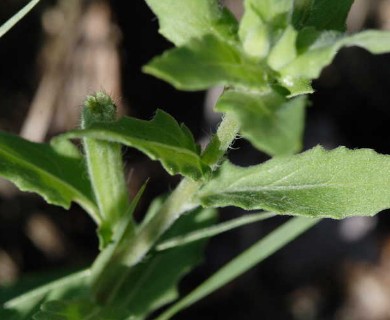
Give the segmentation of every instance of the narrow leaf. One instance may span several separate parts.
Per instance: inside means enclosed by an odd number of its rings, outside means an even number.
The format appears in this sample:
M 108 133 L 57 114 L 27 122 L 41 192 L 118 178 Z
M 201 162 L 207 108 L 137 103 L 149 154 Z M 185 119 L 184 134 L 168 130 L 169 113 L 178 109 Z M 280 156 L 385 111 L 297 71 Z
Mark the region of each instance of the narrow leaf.
M 89 271 L 85 270 L 60 279 L 40 287 L 7 302 L 0 309 L 0 315 L 4 314 L 9 316 L 3 319 L 12 320 L 31 320 L 33 315 L 39 310 L 41 304 L 48 300 L 73 297 L 85 295 L 86 291 L 86 281 L 89 275 Z
M 133 222 L 133 214 L 143 194 L 146 187 L 146 182 L 141 188 L 133 199 L 125 215 L 124 214 L 114 230 L 112 240 L 97 257 L 92 265 L 90 279 L 92 295 L 94 296 L 94 300 L 99 301 L 99 302 L 115 295 L 116 291 L 115 285 L 117 284 L 120 278 L 125 276 L 121 260 L 127 249 L 134 242 L 135 238 Z
M 229 163 L 224 164 L 216 176 L 199 192 L 200 201 L 206 206 L 236 206 L 246 209 L 263 209 L 282 214 L 298 215 L 316 217 L 328 217 L 338 219 L 353 216 L 370 216 L 390 207 L 390 156 L 379 154 L 370 149 L 352 150 L 341 147 L 328 152 L 319 146 L 300 155 L 276 158 L 259 165 L 246 168 L 237 167 Z
M 200 38 L 207 34 L 212 34 L 220 37 L 224 39 L 234 39 L 237 27 L 237 22 L 230 12 L 226 9 L 220 6 L 217 0 L 179 0 L 146 0 L 146 2 L 159 19 L 160 27 L 160 33 L 177 46 L 183 45 L 193 38 Z
M 120 143 L 137 149 L 143 152 L 153 160 L 159 160 L 167 171 L 171 174 L 181 174 L 196 179 L 201 177 L 210 170 L 200 159 L 200 151 L 187 127 L 183 125 L 179 125 L 173 118 L 163 111 L 158 110 L 154 118 L 150 121 L 139 120 L 135 118 L 125 117 L 116 122 L 104 124 L 98 124 L 92 125 L 90 129 L 84 130 L 78 130 L 67 133 L 61 136 L 67 138 L 91 138 Z
M 82 159 L 72 147 L 64 144 L 60 145 L 57 143 L 53 146 L 45 144 L 33 143 L 16 136 L 2 132 L 0 132 L 0 176 L 14 183 L 17 187 L 23 191 L 35 192 L 39 194 L 49 203 L 61 206 L 68 209 L 72 201 L 79 203 L 85 210 L 89 212 L 96 221 L 99 222 L 99 218 L 89 182 L 86 178 L 85 164 Z
M 177 313 L 186 308 L 227 284 L 267 258 L 303 233 L 314 225 L 320 221 L 317 219 L 297 218 L 293 218 L 253 245 L 231 261 L 225 265 L 199 286 L 160 315 L 156 320 L 166 320 L 170 319 Z
M 22 18 L 26 15 L 37 5 L 40 0 L 32 0 L 24 7 L 17 13 L 2 25 L 0 27 L 0 38 L 16 25 Z
M 293 19 L 295 27 L 298 29 L 309 26 L 314 27 L 319 30 L 331 30 L 344 31 L 346 27 L 346 20 L 349 12 L 354 0 L 294 0 L 294 12 Z
M 168 82 L 178 89 L 187 90 L 203 90 L 213 86 L 222 85 L 231 85 L 241 87 L 259 88 L 266 84 L 266 75 L 262 66 L 245 57 L 237 46 L 229 44 L 221 40 L 214 36 L 208 35 L 200 39 L 196 39 L 191 41 L 184 46 L 167 51 L 161 56 L 155 58 L 142 69 L 147 73 L 153 75 Z
M 223 112 L 232 113 L 239 119 L 241 129 L 240 130 L 241 135 L 252 143 L 258 149 L 272 155 L 285 155 L 297 152 L 301 149 L 304 124 L 306 99 L 302 97 L 290 100 L 286 100 L 283 96 L 275 92 L 264 94 L 253 92 L 246 92 L 234 90 L 227 90 L 221 97 L 217 103 L 216 109 Z
M 54 320 L 58 319 L 65 320 L 120 320 L 131 319 L 142 320 L 154 310 L 178 298 L 177 282 L 187 273 L 200 262 L 205 241 L 203 241 L 182 247 L 167 251 L 163 253 L 152 252 L 148 258 L 127 272 L 127 276 L 115 299 L 105 306 L 93 303 L 84 296 L 71 298 L 49 300 L 42 304 L 39 311 L 34 314 L 33 320 Z M 182 217 L 167 234 L 165 238 L 170 237 L 208 226 L 215 221 L 215 210 L 201 209 Z M 164 270 L 164 277 L 161 276 L 161 270 Z
M 166 240 L 159 244 L 155 250 L 162 251 L 185 245 L 193 242 L 212 237 L 239 227 L 256 222 L 262 221 L 275 216 L 275 214 L 266 212 L 262 212 L 255 214 L 248 214 L 210 227 L 195 231 Z

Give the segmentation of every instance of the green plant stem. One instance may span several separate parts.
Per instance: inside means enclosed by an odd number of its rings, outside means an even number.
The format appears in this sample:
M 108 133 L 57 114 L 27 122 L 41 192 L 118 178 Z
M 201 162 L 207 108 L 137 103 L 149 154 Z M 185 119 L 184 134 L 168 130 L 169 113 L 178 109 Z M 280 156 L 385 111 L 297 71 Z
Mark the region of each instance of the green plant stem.
M 200 182 L 191 181 L 184 178 L 182 181 L 165 202 L 157 214 L 138 230 L 132 240 L 128 245 L 125 251 L 115 252 L 112 258 L 103 269 L 101 267 L 102 273 L 98 275 L 92 285 L 94 295 L 96 300 L 100 303 L 109 304 L 114 300 L 119 289 L 125 280 L 132 266 L 138 264 L 145 256 L 154 245 L 162 234 L 178 219 L 181 214 L 196 207 L 198 205 L 191 200 L 194 194 L 200 186 Z M 119 244 L 118 248 L 122 248 L 121 244 Z
M 202 182 L 188 179 L 183 179 L 177 187 L 171 194 L 157 213 L 148 221 L 138 229 L 132 242 L 127 246 L 127 250 L 113 254 L 113 259 L 110 260 L 104 268 L 98 268 L 103 271 L 99 275 L 94 275 L 92 281 L 92 289 L 95 299 L 100 303 L 109 303 L 114 300 L 119 289 L 125 280 L 131 267 L 139 263 L 156 243 L 162 234 L 185 212 L 199 206 L 193 199 L 193 195 L 199 190 Z M 214 165 L 218 163 L 236 136 L 238 129 L 234 119 L 226 116 L 221 123 L 216 134 L 212 139 L 211 143 L 215 146 L 208 149 L 214 160 L 209 165 Z M 218 143 L 212 143 L 217 139 Z
M 291 219 L 252 246 L 225 265 L 199 286 L 182 299 L 169 308 L 154 320 L 167 320 L 177 313 L 203 298 L 236 278 L 277 251 L 288 243 L 313 226 L 318 223 L 321 219 L 316 219 L 296 217 Z
M 234 114 L 230 113 L 224 115 L 223 119 L 219 126 L 217 131 L 204 151 L 202 157 L 203 161 L 209 165 L 214 169 L 216 168 L 225 155 L 227 151 L 236 137 L 240 128 L 238 119 Z
M 101 247 L 105 247 L 112 239 L 112 234 L 117 224 L 126 212 L 130 204 L 128 198 L 128 193 L 123 171 L 123 164 L 121 150 L 121 146 L 116 143 L 89 138 L 83 138 L 83 143 L 89 175 L 100 212 L 102 222 L 99 234 Z M 96 95 L 87 97 L 85 102 L 82 114 L 82 128 L 87 129 L 97 123 L 109 123 L 116 120 L 116 108 L 110 97 L 99 91 Z M 133 225 L 133 231 L 135 231 L 135 226 L 133 222 L 129 222 Z
M 256 222 L 262 221 L 269 218 L 274 217 L 276 214 L 268 212 L 261 212 L 259 213 L 247 214 L 238 218 L 206 228 L 189 233 L 185 235 L 180 236 L 169 239 L 159 244 L 156 248 L 157 251 L 162 251 L 170 249 L 176 247 L 185 245 L 189 243 L 197 241 L 202 239 L 209 238 L 233 229 L 249 224 Z

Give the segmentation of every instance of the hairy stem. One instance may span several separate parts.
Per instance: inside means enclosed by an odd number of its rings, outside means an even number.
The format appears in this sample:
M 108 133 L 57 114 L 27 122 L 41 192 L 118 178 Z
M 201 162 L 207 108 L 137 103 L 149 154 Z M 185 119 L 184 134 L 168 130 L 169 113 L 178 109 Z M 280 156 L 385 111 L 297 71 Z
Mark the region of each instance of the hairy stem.
M 119 289 L 126 278 L 131 267 L 139 263 L 156 243 L 163 233 L 185 212 L 195 208 L 199 205 L 194 201 L 193 196 L 199 189 L 202 183 L 199 181 L 194 181 L 185 178 L 181 182 L 171 194 L 157 213 L 146 223 L 141 225 L 132 241 L 128 245 L 126 250 L 122 252 L 114 253 L 112 257 L 103 268 L 99 267 L 100 274 L 94 274 L 92 281 L 92 291 L 96 300 L 101 303 L 109 303 L 113 301 Z M 208 164 L 214 166 L 219 162 L 236 136 L 238 129 L 235 119 L 226 116 L 221 123 L 216 134 L 210 142 L 213 146 L 206 149 L 205 153 L 209 159 Z
M 238 133 L 239 129 L 239 124 L 238 120 L 234 114 L 228 113 L 230 114 L 225 114 L 223 119 L 219 126 L 217 131 L 204 151 L 202 156 L 202 160 L 209 165 L 214 169 L 215 169 L 223 158 L 226 152 L 236 137 Z
M 100 212 L 102 222 L 99 233 L 102 247 L 105 247 L 111 240 L 112 234 L 115 227 L 127 210 L 129 206 L 128 193 L 124 177 L 121 149 L 119 144 L 90 138 L 84 138 L 83 143 L 89 175 Z M 97 123 L 104 123 L 116 121 L 116 108 L 110 97 L 104 93 L 98 92 L 96 95 L 87 97 L 82 114 L 82 128 L 87 129 Z

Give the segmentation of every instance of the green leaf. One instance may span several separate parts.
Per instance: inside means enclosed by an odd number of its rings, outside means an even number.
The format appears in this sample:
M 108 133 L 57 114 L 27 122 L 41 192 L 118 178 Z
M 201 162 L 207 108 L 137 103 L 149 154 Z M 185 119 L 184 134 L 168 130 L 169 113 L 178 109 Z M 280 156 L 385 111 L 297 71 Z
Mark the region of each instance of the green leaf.
M 202 229 L 194 231 L 174 237 L 164 241 L 157 246 L 155 250 L 162 251 L 185 245 L 189 243 L 195 242 L 204 239 L 212 237 L 245 225 L 265 220 L 275 216 L 275 214 L 267 212 L 261 212 L 259 213 L 253 213 L 249 214 L 215 225 Z
M 270 67 L 275 70 L 280 70 L 284 66 L 289 63 L 293 61 L 297 56 L 296 43 L 298 33 L 292 26 L 288 26 L 284 31 L 280 38 L 270 52 L 267 58 L 267 62 Z
M 331 30 L 344 31 L 346 27 L 346 20 L 349 12 L 354 0 L 294 0 L 294 11 L 293 18 L 294 26 L 298 29 L 305 27 L 312 26 L 319 30 Z
M 86 319 L 95 320 L 102 319 L 99 314 L 99 318 L 94 316 L 96 306 L 87 300 L 74 300 L 56 300 L 45 302 L 41 307 L 39 311 L 33 315 L 32 320 L 77 320 Z
M 353 35 L 347 36 L 340 44 L 340 46 L 357 46 L 365 49 L 374 54 L 381 54 L 390 52 L 390 31 L 368 30 Z
M 193 38 L 200 38 L 207 34 L 212 34 L 226 40 L 230 39 L 234 40 L 236 36 L 237 22 L 229 11 L 219 5 L 218 0 L 179 0 L 146 0 L 146 2 L 159 19 L 160 27 L 160 33 L 169 40 L 173 42 L 176 46 L 180 46 L 186 43 Z
M 293 6 L 293 2 L 289 0 L 245 0 L 244 5 L 245 7 L 244 14 L 240 23 L 240 27 L 239 32 L 241 40 L 245 39 L 252 31 L 262 25 L 270 27 L 270 31 L 277 29 L 283 29 L 288 26 L 290 19 Z
M 302 97 L 290 100 L 286 100 L 283 96 L 275 92 L 264 94 L 253 92 L 248 92 L 229 90 L 224 93 L 217 103 L 216 109 L 223 112 L 232 113 L 238 118 L 241 126 L 240 132 L 243 137 L 247 139 L 258 149 L 272 155 L 285 155 L 297 152 L 301 149 L 304 124 L 306 99 Z
M 246 168 L 237 167 L 229 163 L 225 164 L 214 178 L 201 189 L 198 196 L 204 206 L 236 206 L 246 209 L 263 209 L 282 214 L 298 215 L 316 217 L 328 217 L 338 219 L 353 216 L 370 216 L 390 207 L 390 156 L 379 154 L 370 149 L 352 150 L 341 147 L 331 151 L 326 151 L 320 146 L 301 154 L 293 156 L 276 158 L 259 165 Z
M 153 160 L 159 160 L 167 171 L 171 174 L 175 174 L 179 173 L 194 179 L 198 179 L 208 172 L 209 168 L 201 161 L 199 148 L 194 141 L 192 134 L 184 124 L 179 125 L 174 118 L 159 109 L 154 118 L 150 121 L 146 121 L 128 117 L 124 117 L 117 122 L 102 124 L 93 124 L 90 129 L 71 131 L 61 136 L 67 138 L 91 138 L 120 143 L 137 149 L 143 152 Z
M 59 144 L 58 141 L 52 146 L 45 144 L 33 143 L 16 136 L 2 132 L 0 132 L 0 176 L 14 183 L 17 187 L 23 191 L 35 192 L 39 194 L 49 203 L 61 206 L 68 209 L 72 201 L 77 202 L 99 222 L 96 205 L 92 195 L 91 187 L 86 177 L 85 165 L 82 159 L 73 148 L 68 144 Z
M 293 2 L 289 0 L 246 0 L 244 3 L 245 7 L 245 11 L 240 23 L 239 36 L 244 49 L 250 56 L 259 58 L 259 59 L 263 58 L 267 55 L 275 40 L 279 37 L 280 31 L 284 29 L 289 24 Z
M 168 82 L 178 89 L 187 90 L 203 90 L 213 86 L 222 85 L 232 85 L 238 87 L 258 88 L 265 86 L 267 74 L 264 71 L 264 67 L 245 57 L 237 46 L 229 44 L 221 40 L 214 36 L 208 35 L 200 39 L 195 39 L 191 41 L 184 46 L 167 51 L 161 56 L 155 58 L 142 69 L 146 72 Z
M 126 319 L 126 312 L 124 309 L 112 306 L 104 307 L 99 306 L 85 298 L 83 299 L 55 300 L 48 301 L 43 304 L 38 312 L 33 315 L 32 320 L 86 320 L 84 319 L 93 320 L 117 320 Z
M 2 25 L 0 27 L 0 38 L 16 25 L 23 17 L 27 14 L 37 5 L 40 0 L 32 0 L 16 14 L 7 21 Z
M 181 278 L 202 261 L 203 251 L 206 242 L 204 240 L 162 252 L 153 252 L 142 262 L 134 267 L 127 278 L 119 292 L 118 297 L 115 301 L 116 304 L 126 307 L 129 311 L 128 318 L 143 319 L 150 313 L 158 308 L 177 299 L 178 295 L 177 285 Z M 207 209 L 198 209 L 181 217 L 163 238 L 163 240 L 169 238 L 207 227 L 214 223 L 216 219 L 216 211 Z
M 86 293 L 86 285 L 89 274 L 89 270 L 78 272 L 50 283 L 24 294 L 5 303 L 0 310 L 1 319 L 14 320 L 28 320 L 32 319 L 32 315 L 36 313 L 44 302 L 51 300 L 72 298 L 79 296 L 84 296 Z
M 73 320 L 82 320 L 86 319 L 97 320 L 112 320 L 125 319 L 128 313 L 127 308 L 117 305 L 111 305 L 107 307 L 103 307 L 93 303 L 90 299 L 90 284 L 94 269 L 83 271 L 53 282 L 27 293 L 4 304 L 3 308 L 0 312 L 0 315 L 4 314 L 12 316 L 11 320 L 30 320 L 32 315 L 34 320 L 54 319 Z M 113 240 L 117 242 L 112 246 L 117 249 L 118 245 L 126 246 L 126 242 L 131 241 L 128 236 L 129 230 L 128 226 L 132 220 L 132 213 L 142 194 L 145 187 L 144 185 L 134 199 L 126 215 L 121 219 L 123 220 L 114 234 L 119 238 Z M 100 256 L 104 260 L 112 256 L 106 253 L 112 252 L 110 245 Z
M 81 320 L 85 319 L 98 320 L 144 319 L 150 312 L 178 298 L 177 282 L 196 265 L 200 262 L 205 242 L 201 241 L 196 243 L 166 251 L 162 253 L 152 252 L 144 261 L 137 265 L 128 272 L 125 280 L 122 284 L 115 298 L 106 306 L 100 306 L 89 301 L 86 296 L 78 294 L 72 295 L 55 295 L 59 287 L 52 285 L 52 299 L 44 299 L 40 311 L 36 312 L 37 306 L 42 299 L 42 295 L 37 293 L 34 320 L 58 319 L 67 320 Z M 172 228 L 163 239 L 209 226 L 215 221 L 215 210 L 201 209 L 183 216 Z M 81 283 L 91 283 L 90 275 L 87 279 L 82 279 Z M 66 288 L 66 282 L 62 281 L 63 288 Z M 161 270 L 164 270 L 164 276 L 161 276 Z M 18 317 L 14 320 L 26 319 Z M 30 294 L 30 299 L 32 296 L 35 291 Z
M 67 276 L 77 270 L 61 269 L 56 269 L 54 270 L 45 270 L 40 272 L 24 275 L 14 283 L 6 284 L 0 286 L 0 306 L 6 302 L 24 294 L 27 292 L 56 280 L 62 277 Z
M 308 219 L 299 217 L 290 220 L 253 245 L 224 266 L 186 296 L 170 307 L 158 317 L 154 320 L 169 320 L 177 313 L 186 308 L 227 284 L 267 258 L 320 221 L 317 219 Z
M 280 69 L 280 76 L 279 80 L 283 86 L 290 90 L 291 94 L 294 95 L 313 92 L 307 85 L 313 79 L 318 77 L 324 67 L 331 63 L 337 53 L 342 47 L 357 46 L 364 48 L 374 54 L 380 54 L 390 52 L 390 32 L 386 31 L 379 31 L 371 30 L 352 35 L 345 35 L 335 31 L 318 32 L 309 28 L 301 31 L 298 36 L 297 43 L 299 53 L 296 59 L 291 62 Z
M 144 184 L 133 199 L 125 215 L 124 214 L 114 230 L 111 243 L 102 250 L 95 260 L 91 268 L 90 282 L 92 294 L 95 300 L 99 302 L 115 295 L 117 289 L 115 286 L 118 282 L 123 280 L 126 275 L 124 268 L 121 261 L 127 250 L 134 242 L 136 238 L 135 235 L 133 221 L 133 214 L 143 194 L 146 187 L 146 182 Z
M 103 303 L 108 303 L 115 300 L 117 291 L 125 280 L 132 267 L 140 263 L 153 248 L 160 239 L 164 232 L 168 230 L 173 224 L 183 213 L 195 208 L 199 206 L 193 201 L 193 196 L 201 185 L 201 181 L 190 181 L 187 179 L 183 179 L 162 205 L 157 214 L 145 224 L 141 224 L 137 230 L 136 237 L 132 239 L 123 238 L 124 241 L 119 242 L 119 248 L 114 254 L 113 259 L 108 260 L 109 264 L 101 264 L 99 260 L 94 264 L 93 269 L 96 267 L 102 271 L 97 273 L 98 276 L 92 281 L 93 292 L 96 300 Z

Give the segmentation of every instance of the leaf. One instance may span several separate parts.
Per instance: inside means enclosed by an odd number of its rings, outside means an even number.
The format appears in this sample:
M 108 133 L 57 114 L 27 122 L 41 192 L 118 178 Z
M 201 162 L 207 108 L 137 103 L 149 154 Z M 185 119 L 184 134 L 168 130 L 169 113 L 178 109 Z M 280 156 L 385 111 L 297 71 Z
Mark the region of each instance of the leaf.
M 295 60 L 280 69 L 280 81 L 282 85 L 289 89 L 292 95 L 308 93 L 314 91 L 306 85 L 313 79 L 318 77 L 324 67 L 331 63 L 337 53 L 342 47 L 357 46 L 364 48 L 374 54 L 380 54 L 390 52 L 390 32 L 386 31 L 379 31 L 371 30 L 352 35 L 346 35 L 336 32 L 330 31 L 322 32 L 318 32 L 312 29 L 303 29 L 298 36 L 298 52 L 300 52 Z
M 38 312 L 33 315 L 32 320 L 79 320 L 86 319 L 95 320 L 102 319 L 99 315 L 99 318 L 94 317 L 95 310 L 96 306 L 87 300 L 56 300 L 52 301 L 49 301 L 43 304 Z
M 244 5 L 245 7 L 244 14 L 240 23 L 240 30 L 239 30 L 241 39 L 252 29 L 257 27 L 259 23 L 263 23 L 268 25 L 274 29 L 287 27 L 290 21 L 291 12 L 293 8 L 293 2 L 289 0 L 245 0 Z
M 44 303 L 38 312 L 33 315 L 32 320 L 86 320 L 84 319 L 93 320 L 117 320 L 126 319 L 126 311 L 123 309 L 112 307 L 114 306 L 101 307 L 87 299 L 70 299 L 68 300 L 52 300 Z
M 78 272 L 45 285 L 37 288 L 5 303 L 0 310 L 0 316 L 6 315 L 8 316 L 0 319 L 15 320 L 30 320 L 33 314 L 39 310 L 40 305 L 46 301 L 57 299 L 64 299 L 72 297 L 83 296 L 86 294 L 86 281 L 89 275 L 89 270 Z
M 331 151 L 326 151 L 320 146 L 299 155 L 276 158 L 259 165 L 246 168 L 237 167 L 229 163 L 225 164 L 214 178 L 201 189 L 198 196 L 202 204 L 206 206 L 236 206 L 246 209 L 265 209 L 276 213 L 317 217 L 326 217 L 339 219 L 351 216 L 370 216 L 390 207 L 390 156 L 379 154 L 370 149 L 352 150 L 341 147 Z
M 97 265 L 97 269 L 102 271 L 102 274 L 95 278 L 92 282 L 93 293 L 96 300 L 103 303 L 108 303 L 115 300 L 118 290 L 125 280 L 132 267 L 140 263 L 153 248 L 160 239 L 164 232 L 168 230 L 173 224 L 183 213 L 195 208 L 199 206 L 192 200 L 193 196 L 199 188 L 202 182 L 198 181 L 191 181 L 187 179 L 183 179 L 176 188 L 169 196 L 158 211 L 154 218 L 143 224 L 137 229 L 136 238 L 130 240 L 125 238 L 119 244 L 119 252 L 117 249 L 112 259 L 108 260 L 110 265 L 106 264 L 101 268 L 101 263 L 94 263 L 93 270 Z
M 204 239 L 212 237 L 245 225 L 265 220 L 275 216 L 275 214 L 267 212 L 261 212 L 259 213 L 252 213 L 244 215 L 240 217 L 236 218 L 205 228 L 174 237 L 164 241 L 157 246 L 155 250 L 162 251 L 185 245 L 189 243 L 195 242 Z
M 200 152 L 189 129 L 184 125 L 179 125 L 176 120 L 162 110 L 158 110 L 154 118 L 150 121 L 146 121 L 128 117 L 124 117 L 116 122 L 104 124 L 95 124 L 89 129 L 71 131 L 61 136 L 64 138 L 81 138 L 85 137 L 120 143 L 137 149 L 143 152 L 153 160 L 159 160 L 167 171 L 171 174 L 180 174 L 190 177 L 194 179 L 198 179 L 208 172 L 209 168 L 200 160 Z
M 211 35 L 207 35 L 200 39 L 195 39 L 189 42 L 184 46 L 167 51 L 161 56 L 155 58 L 143 68 L 144 72 L 155 76 L 168 82 L 178 89 L 187 90 L 203 90 L 213 86 L 222 85 L 230 85 L 238 87 L 246 87 L 258 89 L 266 84 L 266 75 L 264 71 L 264 67 L 244 56 L 238 47 L 227 43 Z
M 367 30 L 347 37 L 342 41 L 340 45 L 345 46 L 356 46 L 361 47 L 365 49 L 374 54 L 382 54 L 390 52 L 390 31 Z
M 296 217 L 283 224 L 264 238 L 260 240 L 229 262 L 186 296 L 170 307 L 154 320 L 169 320 L 177 313 L 186 308 L 227 284 L 267 258 L 320 221 L 317 219 L 311 219 Z
M 117 320 L 134 319 L 139 320 L 144 319 L 152 311 L 176 299 L 178 295 L 176 286 L 178 281 L 197 264 L 199 263 L 205 243 L 205 241 L 196 243 L 160 253 L 155 252 L 142 263 L 134 267 L 128 275 L 116 299 L 106 306 L 100 306 L 90 301 L 87 296 L 78 294 L 70 296 L 64 296 L 64 299 L 46 299 L 38 311 L 34 313 L 33 320 Z M 196 229 L 206 227 L 215 221 L 215 210 L 202 209 L 182 217 L 167 235 L 170 237 Z M 20 320 L 28 318 L 17 317 L 11 320 Z M 160 276 L 163 269 L 165 276 Z M 60 298 L 64 295 L 56 295 Z M 59 290 L 55 285 L 54 289 Z
M 105 307 L 100 306 L 94 303 L 90 299 L 90 287 L 92 272 L 91 270 L 86 270 L 53 282 L 25 294 L 6 303 L 0 312 L 8 313 L 13 316 L 12 320 L 23 320 L 25 319 L 44 320 L 48 319 L 53 320 L 59 319 L 64 320 L 82 320 L 86 319 L 95 320 L 111 320 L 126 319 L 128 312 L 126 308 L 118 305 L 112 305 Z M 128 237 L 128 229 L 127 227 L 132 220 L 132 213 L 142 194 L 145 187 L 144 185 L 134 199 L 125 217 L 114 234 L 119 238 Z M 107 248 L 104 252 L 104 256 L 109 249 L 111 248 Z
M 247 54 L 254 57 L 263 58 L 267 55 L 269 50 L 273 45 L 275 41 L 279 36 L 280 30 L 283 30 L 289 24 L 293 2 L 289 0 L 246 0 L 244 3 L 245 9 L 244 14 L 240 22 L 239 35 L 243 47 Z
M 294 26 L 298 29 L 305 27 L 312 26 L 319 30 L 330 30 L 345 31 L 347 17 L 354 0 L 294 0 L 294 12 L 293 16 Z
M 2 25 L 0 27 L 0 38 L 10 30 L 26 15 L 38 4 L 39 0 L 32 0 L 24 7 L 17 13 Z
M 288 26 L 284 31 L 280 38 L 270 52 L 267 58 L 267 62 L 270 67 L 275 70 L 279 70 L 286 65 L 291 62 L 296 58 L 297 54 L 296 44 L 298 32 L 292 27 Z
M 203 255 L 203 250 L 206 243 L 204 239 L 203 240 L 162 252 L 153 252 L 142 262 L 133 268 L 118 294 L 117 304 L 125 306 L 130 313 L 128 318 L 143 319 L 154 310 L 162 306 L 175 300 L 178 296 L 177 284 L 183 276 L 200 263 Z M 207 227 L 214 223 L 216 219 L 216 211 L 208 209 L 198 209 L 181 217 L 165 235 L 162 240 Z
M 146 2 L 159 19 L 160 27 L 160 33 L 177 46 L 183 45 L 193 38 L 200 38 L 207 34 L 211 34 L 226 39 L 234 39 L 236 36 L 237 22 L 230 12 L 226 9 L 220 6 L 217 0 L 179 0 L 146 0 Z
M 217 103 L 216 108 L 220 112 L 234 113 L 239 120 L 241 127 L 240 132 L 243 137 L 247 139 L 258 149 L 272 155 L 285 155 L 295 153 L 301 149 L 304 124 L 306 99 L 302 97 L 290 100 L 286 100 L 283 96 L 275 92 L 266 94 L 229 90 L 224 93 Z
M 44 285 L 54 281 L 62 277 L 67 276 L 75 270 L 62 270 L 56 270 L 50 271 L 46 270 L 42 272 L 32 273 L 33 274 L 23 275 L 14 283 L 3 285 L 0 286 L 0 306 L 6 302 L 24 294 L 29 291 L 31 291 L 36 288 Z
M 128 209 L 119 222 L 115 227 L 111 241 L 100 253 L 95 260 L 91 268 L 90 280 L 91 288 L 91 292 L 95 300 L 100 302 L 104 298 L 115 295 L 116 291 L 116 287 L 114 290 L 114 285 L 123 280 L 126 276 L 124 268 L 121 262 L 121 257 L 126 254 L 126 250 L 131 246 L 136 238 L 133 222 L 133 214 L 145 190 L 147 182 L 146 181 L 132 200 Z
M 33 143 L 16 136 L 2 132 L 0 132 L 0 176 L 14 183 L 20 190 L 25 191 L 35 192 L 39 194 L 49 203 L 61 206 L 68 209 L 72 200 L 78 203 L 98 221 L 96 204 L 93 199 L 90 183 L 86 178 L 85 166 L 82 159 L 69 144 L 59 146 L 58 142 L 53 146 L 45 144 Z

